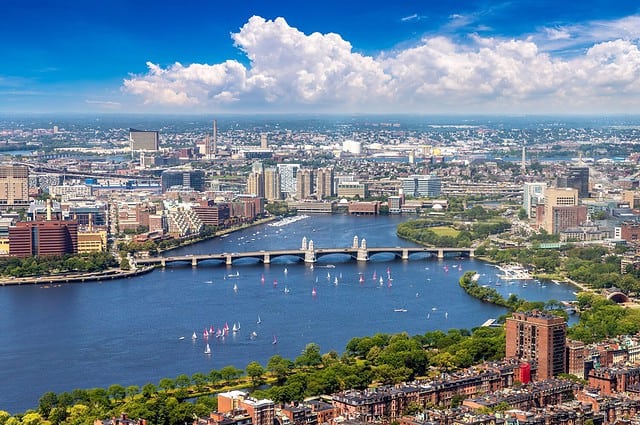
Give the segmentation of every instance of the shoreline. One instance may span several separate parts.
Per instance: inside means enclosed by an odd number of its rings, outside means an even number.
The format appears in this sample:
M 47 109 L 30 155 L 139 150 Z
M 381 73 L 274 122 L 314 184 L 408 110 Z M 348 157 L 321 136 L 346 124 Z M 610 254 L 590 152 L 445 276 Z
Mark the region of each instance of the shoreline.
M 58 284 L 67 283 L 78 283 L 111 280 L 121 279 L 133 277 L 145 274 L 151 272 L 155 267 L 150 266 L 133 270 L 110 269 L 100 272 L 85 274 L 56 275 L 35 277 L 15 278 L 0 281 L 0 286 L 40 285 Z
M 3 279 L 0 280 L 0 286 L 40 285 L 47 286 L 52 284 L 94 282 L 130 278 L 149 273 L 157 267 L 151 266 L 131 270 L 124 270 L 117 268 L 108 269 L 100 272 L 62 275 L 54 275 L 34 277 L 13 278 Z M 224 229 L 207 238 L 197 239 L 160 252 L 168 252 L 176 248 L 192 245 L 226 235 L 237 231 L 273 221 L 277 218 L 273 217 L 267 217 L 248 224 L 244 224 L 240 226 Z

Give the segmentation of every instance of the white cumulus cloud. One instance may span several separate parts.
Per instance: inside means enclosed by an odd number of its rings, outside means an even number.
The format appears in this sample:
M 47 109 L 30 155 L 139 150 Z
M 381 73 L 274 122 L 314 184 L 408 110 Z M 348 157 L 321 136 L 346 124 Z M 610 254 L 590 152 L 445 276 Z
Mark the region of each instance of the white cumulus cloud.
M 248 66 L 234 60 L 213 64 L 173 64 L 166 67 L 147 62 L 148 72 L 141 75 L 132 75 L 124 81 L 123 91 L 139 96 L 150 105 L 166 105 L 202 110 L 213 108 L 235 110 L 249 106 L 263 110 L 296 111 L 302 109 L 324 111 L 403 112 L 609 112 L 640 110 L 640 53 L 637 42 L 632 37 L 596 42 L 587 49 L 569 58 L 557 57 L 542 49 L 536 36 L 517 39 L 488 38 L 472 34 L 468 43 L 462 44 L 446 37 L 426 37 L 411 47 L 370 56 L 356 52 L 350 43 L 337 34 L 304 33 L 291 26 L 282 17 L 271 21 L 254 15 L 238 32 L 231 35 L 234 44 L 249 60 Z M 571 38 L 576 28 L 557 28 L 546 32 L 547 39 L 563 40 Z M 630 18 L 613 23 L 610 27 L 628 27 L 636 21 Z

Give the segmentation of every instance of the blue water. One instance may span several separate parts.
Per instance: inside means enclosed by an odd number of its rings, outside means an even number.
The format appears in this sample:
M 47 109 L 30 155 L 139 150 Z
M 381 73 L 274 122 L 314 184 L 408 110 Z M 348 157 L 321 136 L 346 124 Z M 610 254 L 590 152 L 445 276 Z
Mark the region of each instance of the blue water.
M 267 266 L 248 261 L 228 267 L 214 262 L 203 263 L 198 268 L 175 266 L 136 278 L 102 283 L 70 284 L 48 288 L 29 286 L 0 288 L 0 409 L 15 413 L 37 406 L 38 399 L 46 391 L 62 392 L 78 388 L 106 387 L 112 384 L 132 385 L 157 384 L 161 378 L 219 369 L 227 365 L 243 368 L 254 359 L 264 365 L 275 353 L 294 360 L 309 342 L 319 343 L 322 353 L 334 349 L 341 353 L 349 339 L 379 332 L 416 334 L 438 329 L 475 327 L 504 313 L 504 309 L 479 302 L 464 293 L 457 282 L 464 271 L 474 270 L 481 274 L 479 284 L 495 285 L 497 269 L 480 261 L 450 258 L 441 261 L 413 256 L 410 261 L 393 260 L 390 255 L 380 254 L 364 265 L 336 256 L 313 266 L 289 263 L 285 259 Z M 238 252 L 252 250 L 299 247 L 303 236 L 313 240 L 316 247 L 351 247 L 354 235 L 366 238 L 368 246 L 406 246 L 411 244 L 396 238 L 395 229 L 402 217 L 314 216 L 282 227 L 263 225 L 232 234 L 227 237 L 176 250 L 172 254 L 207 252 Z M 497 289 L 506 296 L 511 292 L 531 300 L 572 300 L 574 288 L 565 285 L 503 282 Z M 209 338 L 213 355 L 204 355 L 203 329 L 238 323 L 242 326 L 240 331 L 223 339 Z M 192 332 L 197 332 L 198 340 L 192 341 Z M 272 344 L 275 335 L 279 343 Z

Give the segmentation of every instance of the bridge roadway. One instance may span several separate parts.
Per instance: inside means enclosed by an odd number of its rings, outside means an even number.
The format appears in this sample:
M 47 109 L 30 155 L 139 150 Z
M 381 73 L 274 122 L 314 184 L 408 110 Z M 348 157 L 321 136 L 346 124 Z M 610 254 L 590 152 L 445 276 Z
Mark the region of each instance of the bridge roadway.
M 283 250 L 266 250 L 246 252 L 200 254 L 177 256 L 140 258 L 135 261 L 138 266 L 158 266 L 165 267 L 169 264 L 176 263 L 189 263 L 196 268 L 202 262 L 209 260 L 215 260 L 231 266 L 235 260 L 246 258 L 252 258 L 269 265 L 273 259 L 280 257 L 298 257 L 299 261 L 307 263 L 315 263 L 318 259 L 330 255 L 341 254 L 349 256 L 351 261 L 369 261 L 370 255 L 382 253 L 389 253 L 403 260 L 409 260 L 409 255 L 417 253 L 427 253 L 442 259 L 448 254 L 453 253 L 474 258 L 474 248 L 441 248 L 419 247 L 349 247 L 346 248 L 287 249 Z

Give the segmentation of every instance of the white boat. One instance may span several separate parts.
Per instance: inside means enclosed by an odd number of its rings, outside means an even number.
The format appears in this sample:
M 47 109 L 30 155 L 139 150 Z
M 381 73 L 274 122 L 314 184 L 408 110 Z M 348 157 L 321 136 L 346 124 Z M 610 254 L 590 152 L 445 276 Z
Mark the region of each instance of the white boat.
M 209 345 L 207 342 L 204 352 L 204 354 L 211 354 L 211 350 Z
M 184 336 L 180 336 L 179 339 L 179 340 L 183 340 L 186 338 Z
M 407 312 L 407 309 L 403 308 L 398 308 L 394 309 L 394 312 Z
M 280 227 L 302 220 L 308 218 L 308 216 L 306 215 L 298 215 L 296 216 L 288 217 L 272 223 L 269 223 L 268 226 L 273 227 Z
M 261 324 L 262 322 L 260 317 L 258 314 L 257 320 L 257 324 Z
M 284 274 L 287 275 L 288 274 L 288 270 L 285 266 L 284 270 Z
M 255 331 L 253 331 L 250 336 L 252 338 L 250 339 L 255 339 L 258 335 Z
M 286 286 L 284 289 L 284 293 L 286 294 L 290 293 L 290 291 Z
M 274 334 L 272 343 L 273 345 L 277 344 L 278 340 L 277 342 L 277 338 Z
M 197 339 L 197 335 L 195 331 L 194 330 L 192 337 L 193 340 Z
M 338 277 L 335 277 L 334 281 L 334 285 L 335 285 L 337 286 L 339 282 L 338 279 Z
M 236 333 L 237 332 L 240 330 L 240 326 L 239 322 L 235 323 L 234 323 L 232 328 L 232 332 Z
M 516 264 L 508 264 L 510 265 L 495 266 L 503 273 L 498 275 L 501 279 L 508 280 L 532 280 L 533 278 L 527 269 L 520 265 Z
M 382 286 L 384 284 L 384 280 L 382 276 L 380 276 L 379 281 L 380 286 Z
M 234 284 L 233 290 L 235 291 L 233 292 L 237 292 L 238 291 L 238 287 L 237 284 Z
M 227 277 L 231 278 L 235 278 L 234 277 L 236 278 L 239 277 L 239 273 L 237 270 L 237 272 L 232 274 L 228 274 Z

